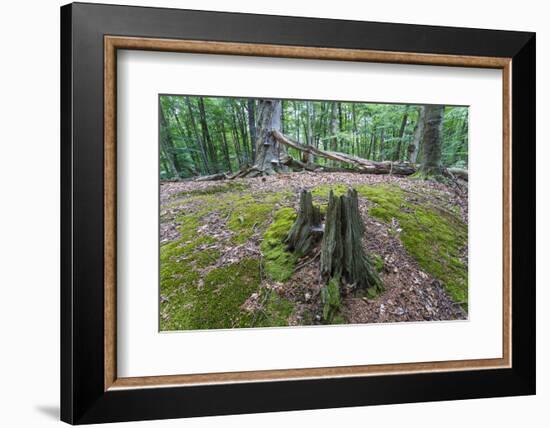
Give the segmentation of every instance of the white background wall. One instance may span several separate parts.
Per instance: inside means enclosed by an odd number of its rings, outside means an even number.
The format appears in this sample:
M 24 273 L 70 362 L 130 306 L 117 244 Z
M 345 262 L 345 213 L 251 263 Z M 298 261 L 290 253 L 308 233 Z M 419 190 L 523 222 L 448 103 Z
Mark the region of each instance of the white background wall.
M 4 1 L 0 7 L 1 57 L 0 76 L 0 185 L 2 202 L 0 210 L 0 409 L 0 425 L 8 427 L 41 427 L 58 425 L 59 387 L 59 72 L 59 6 L 64 3 L 57 0 Z M 235 0 L 172 0 L 120 1 L 127 4 L 379 21 L 537 31 L 537 122 L 538 202 L 537 206 L 538 322 L 538 395 L 534 397 L 507 398 L 355 408 L 148 422 L 139 426 L 180 427 L 258 427 L 301 426 L 328 427 L 341 426 L 470 427 L 487 425 L 503 427 L 544 426 L 549 418 L 545 406 L 550 405 L 550 386 L 548 309 L 549 252 L 545 242 L 550 238 L 547 220 L 550 216 L 546 185 L 550 178 L 550 170 L 542 164 L 550 155 L 548 127 L 544 126 L 550 113 L 548 106 L 550 34 L 544 2 L 535 0 L 497 1 L 462 0 L 453 2 L 396 0 L 383 2 L 278 0 L 270 2 Z

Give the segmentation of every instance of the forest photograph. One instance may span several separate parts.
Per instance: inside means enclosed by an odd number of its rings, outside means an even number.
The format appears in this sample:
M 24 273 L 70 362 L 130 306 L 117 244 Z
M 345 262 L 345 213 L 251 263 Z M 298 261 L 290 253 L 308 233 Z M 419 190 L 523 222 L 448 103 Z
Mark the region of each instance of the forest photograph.
M 468 320 L 468 127 L 469 111 L 467 106 L 379 103 L 315 100 L 244 98 L 186 95 L 159 95 L 159 119 L 160 253 L 159 322 L 161 331 L 384 323 L 414 321 Z

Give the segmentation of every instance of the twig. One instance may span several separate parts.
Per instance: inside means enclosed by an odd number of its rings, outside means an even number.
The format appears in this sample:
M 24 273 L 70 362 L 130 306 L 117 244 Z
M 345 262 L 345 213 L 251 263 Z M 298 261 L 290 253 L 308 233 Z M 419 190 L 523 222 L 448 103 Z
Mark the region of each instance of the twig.
M 293 272 L 295 273 L 304 267 L 308 265 L 314 261 L 320 255 L 321 251 L 319 250 L 314 256 L 305 262 L 299 265 L 295 268 Z

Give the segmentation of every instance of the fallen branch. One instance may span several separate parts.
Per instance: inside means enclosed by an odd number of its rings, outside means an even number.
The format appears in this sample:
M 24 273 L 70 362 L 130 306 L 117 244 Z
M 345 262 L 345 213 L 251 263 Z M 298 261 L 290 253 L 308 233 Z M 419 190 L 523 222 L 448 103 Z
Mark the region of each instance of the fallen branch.
M 272 134 L 279 143 L 295 149 L 301 152 L 326 159 L 343 163 L 352 166 L 354 169 L 349 169 L 326 167 L 314 164 L 305 164 L 287 155 L 279 161 L 293 168 L 299 168 L 314 171 L 341 172 L 355 172 L 369 174 L 385 174 L 403 176 L 413 175 L 417 170 L 417 166 L 407 162 L 402 162 L 382 161 L 378 162 L 339 152 L 324 150 L 318 148 L 310 145 L 304 145 L 289 138 L 277 130 L 273 130 Z M 448 168 L 444 170 L 447 176 L 455 180 L 458 178 L 468 182 L 468 174 L 467 170 L 456 168 Z
M 349 172 L 367 174 L 384 174 L 402 176 L 410 176 L 418 171 L 417 165 L 407 162 L 379 161 L 373 161 L 355 156 L 339 152 L 324 150 L 318 148 L 310 145 L 305 145 L 295 141 L 286 136 L 277 130 L 271 130 L 272 134 L 275 140 L 279 143 L 315 157 L 320 157 L 325 159 L 342 163 L 349 166 L 348 168 L 327 166 L 323 166 L 313 163 L 306 163 L 296 159 L 285 153 L 276 161 L 277 165 L 281 164 L 294 170 L 317 172 Z M 255 177 L 266 174 L 254 166 L 245 165 L 238 171 L 232 174 L 224 173 L 220 173 L 196 178 L 195 181 L 213 181 L 217 180 Z M 443 175 L 460 184 L 460 180 L 468 182 L 468 171 L 457 168 L 443 168 Z
M 215 181 L 222 180 L 227 178 L 227 175 L 224 173 L 217 173 L 211 175 L 201 176 L 195 179 L 194 181 L 200 182 L 205 181 Z
M 351 155 L 333 151 L 322 150 L 310 145 L 304 145 L 290 139 L 278 131 L 273 129 L 272 133 L 275 139 L 280 143 L 305 153 L 350 165 L 354 167 L 353 172 L 376 174 L 412 175 L 416 171 L 416 167 L 408 163 L 397 163 L 390 161 L 376 162 Z M 300 161 L 292 160 L 295 165 Z M 316 169 L 323 168 L 318 165 Z

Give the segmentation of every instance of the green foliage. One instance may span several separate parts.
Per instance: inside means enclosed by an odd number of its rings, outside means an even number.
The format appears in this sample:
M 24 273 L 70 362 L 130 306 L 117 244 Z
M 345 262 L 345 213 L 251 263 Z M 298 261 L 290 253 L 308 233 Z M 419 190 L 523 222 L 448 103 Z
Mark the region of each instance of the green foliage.
M 294 270 L 297 259 L 294 254 L 286 250 L 286 245 L 284 241 L 288 234 L 296 218 L 296 214 L 293 208 L 281 208 L 275 212 L 273 221 L 265 233 L 260 247 L 265 261 L 264 266 L 266 274 L 273 280 L 281 282 L 285 281 L 290 278 Z
M 255 142 L 251 137 L 250 122 L 249 99 L 241 98 L 181 96 L 164 96 L 160 96 L 160 108 L 165 122 L 160 123 L 160 175 L 162 180 L 185 178 L 222 172 L 233 172 L 254 162 Z M 414 131 L 418 121 L 418 107 L 410 105 L 321 101 L 304 101 L 282 100 L 283 133 L 300 142 L 310 144 L 322 149 L 338 151 L 373 160 L 407 160 L 407 150 L 414 137 Z M 468 160 L 468 107 L 447 106 L 445 110 L 442 133 L 442 161 L 444 166 L 466 167 Z M 296 149 L 289 149 L 289 154 L 296 158 L 300 157 Z M 323 165 L 331 162 L 317 157 L 316 162 Z M 258 101 L 254 100 L 252 104 L 254 112 Z

